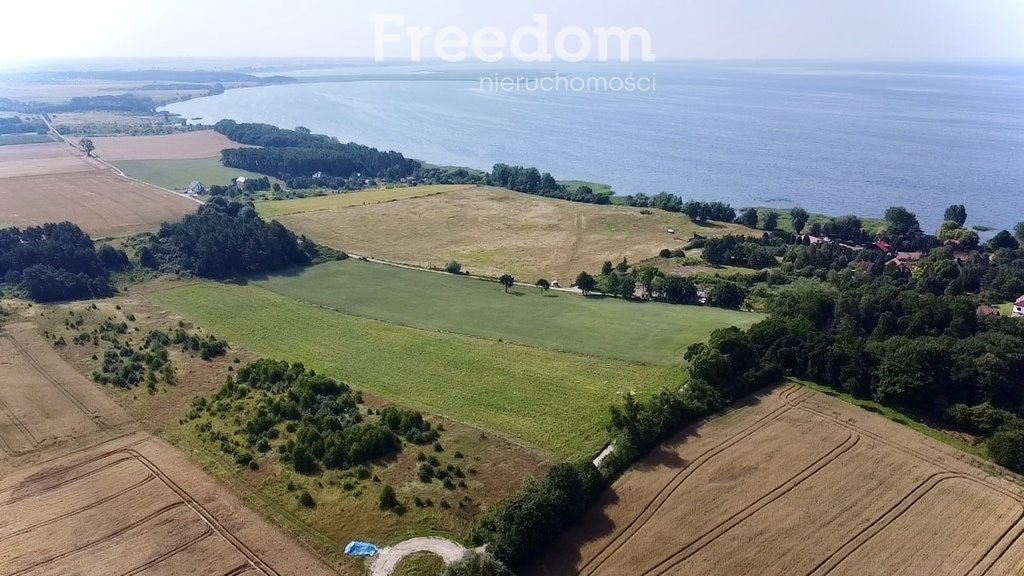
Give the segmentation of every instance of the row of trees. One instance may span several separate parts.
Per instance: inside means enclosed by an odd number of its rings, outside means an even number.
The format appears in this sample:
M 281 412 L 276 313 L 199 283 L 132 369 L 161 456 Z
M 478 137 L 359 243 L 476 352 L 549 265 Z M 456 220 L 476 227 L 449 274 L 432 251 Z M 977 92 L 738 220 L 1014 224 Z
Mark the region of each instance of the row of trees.
M 784 253 L 785 243 L 783 239 L 774 237 L 754 238 L 744 236 L 728 235 L 723 237 L 711 238 L 704 242 L 703 255 L 704 260 L 710 264 L 717 266 L 730 265 L 757 269 L 775 266 L 777 262 L 777 257 Z
M 45 134 L 48 130 L 47 126 L 42 120 L 27 118 L 24 119 L 17 116 L 0 117 L 0 134 L 15 134 L 34 133 Z
M 597 194 L 588 186 L 580 186 L 571 190 L 567 186 L 557 183 L 550 173 L 541 173 L 538 169 L 533 167 L 511 166 L 499 163 L 494 166 L 492 170 L 486 177 L 487 184 L 529 194 L 578 202 L 598 204 L 610 204 L 610 194 Z
M 109 272 L 122 270 L 128 257 L 122 252 L 107 246 L 97 251 L 91 238 L 76 225 L 69 222 L 44 224 L 38 227 L 0 229 L 0 283 L 19 290 L 31 299 L 41 302 L 109 296 L 114 292 Z
M 653 266 L 647 265 L 631 267 L 624 258 L 617 266 L 608 261 L 605 262 L 599 275 L 595 276 L 583 271 L 575 278 L 575 285 L 585 296 L 596 291 L 607 296 L 629 299 L 635 298 L 638 286 L 643 289 L 643 298 L 674 304 L 696 305 L 701 303 L 699 288 L 695 280 L 689 277 L 666 274 Z M 746 289 L 734 282 L 717 280 L 707 294 L 707 303 L 712 306 L 731 309 L 738 309 L 742 307 L 747 297 Z

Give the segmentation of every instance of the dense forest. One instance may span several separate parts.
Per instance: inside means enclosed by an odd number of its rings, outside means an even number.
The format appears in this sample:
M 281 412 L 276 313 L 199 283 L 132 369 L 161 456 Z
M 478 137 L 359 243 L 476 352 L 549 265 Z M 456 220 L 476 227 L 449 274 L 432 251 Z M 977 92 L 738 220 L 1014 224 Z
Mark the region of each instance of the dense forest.
M 109 272 L 121 270 L 127 261 L 125 254 L 108 246 L 97 251 L 91 238 L 77 226 L 69 222 L 49 223 L 39 227 L 0 229 L 0 283 L 23 294 L 32 300 L 43 302 L 108 296 L 114 292 Z
M 251 204 L 233 203 L 222 197 L 214 197 L 195 213 L 176 223 L 165 223 L 157 233 L 151 237 L 149 244 L 139 249 L 139 258 L 143 266 L 174 272 L 185 272 L 203 277 L 221 279 L 269 272 L 293 266 L 309 264 L 318 254 L 318 248 L 310 242 L 302 241 L 278 222 L 267 223 L 260 218 Z
M 270 175 L 285 180 L 293 188 L 325 187 L 355 177 L 393 182 L 411 176 L 421 166 L 418 162 L 407 159 L 398 152 L 380 150 L 352 143 L 344 144 L 329 136 L 313 134 L 304 129 L 288 130 L 265 124 L 237 123 L 230 120 L 221 120 L 213 128 L 235 142 L 260 147 L 252 148 L 229 149 L 222 152 L 222 162 L 227 166 Z

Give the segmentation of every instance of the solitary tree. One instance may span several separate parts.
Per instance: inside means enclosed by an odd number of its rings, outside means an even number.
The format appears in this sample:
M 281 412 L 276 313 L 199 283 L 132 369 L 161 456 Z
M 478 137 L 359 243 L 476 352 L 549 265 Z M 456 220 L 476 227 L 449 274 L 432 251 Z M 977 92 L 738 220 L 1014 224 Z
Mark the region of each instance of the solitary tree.
M 633 275 L 636 280 L 644 289 L 647 298 L 652 298 L 654 290 L 653 287 L 655 278 L 663 275 L 657 268 L 647 265 L 638 267 L 633 270 Z
M 510 288 L 515 284 L 515 278 L 508 274 L 503 274 L 499 279 L 499 283 L 504 287 L 504 291 L 507 293 Z
M 460 263 L 454 260 L 452 260 L 447 263 L 445 270 L 449 273 L 454 274 L 461 274 L 461 269 L 462 267 Z
M 794 230 L 798 234 L 802 232 L 804 227 L 809 219 L 809 214 L 805 209 L 798 207 L 794 207 L 790 212 L 790 214 Z
M 959 226 L 963 226 L 967 219 L 967 211 L 965 206 L 961 204 L 962 205 L 952 205 L 946 209 L 944 217 L 945 221 L 951 221 L 956 222 Z
M 772 210 L 766 214 L 764 222 L 764 229 L 767 231 L 775 231 L 778 225 L 779 215 L 776 211 Z
M 900 205 L 886 209 L 885 218 L 888 224 L 888 231 L 891 236 L 903 236 L 908 234 L 917 233 L 921 231 L 918 219 L 915 214 Z
M 716 285 L 711 291 L 709 295 L 710 304 L 717 307 L 731 309 L 739 309 L 743 304 L 746 298 L 745 290 L 739 285 L 733 282 L 723 282 Z
M 543 291 L 541 292 L 545 292 L 550 289 L 551 285 L 549 281 L 542 278 L 536 281 L 535 285 Z
M 1003 230 L 990 240 L 988 244 L 989 249 L 995 251 L 1003 248 L 1016 249 L 1019 247 L 1019 242 L 1007 231 Z
M 756 228 L 758 221 L 758 214 L 755 208 L 747 208 L 742 214 L 739 219 L 739 223 L 750 228 Z
M 87 154 L 90 158 L 95 148 L 94 144 L 91 139 L 87 138 L 82 138 L 79 143 L 79 147 Z
M 584 295 L 587 295 L 595 289 L 596 285 L 595 279 L 591 275 L 586 272 L 581 272 L 577 277 L 575 282 L 577 287 L 581 290 Z
M 394 510 L 399 508 L 400 504 L 393 488 L 389 485 L 385 485 L 382 490 L 379 497 L 379 507 L 383 510 Z

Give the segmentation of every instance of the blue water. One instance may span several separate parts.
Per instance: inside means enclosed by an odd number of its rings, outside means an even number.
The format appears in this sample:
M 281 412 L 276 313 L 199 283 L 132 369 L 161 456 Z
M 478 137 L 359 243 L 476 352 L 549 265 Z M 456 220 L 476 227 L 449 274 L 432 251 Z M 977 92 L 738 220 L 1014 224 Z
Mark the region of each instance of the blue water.
M 271 123 L 285 127 L 303 126 L 347 140 L 394 150 L 431 163 L 487 169 L 497 162 L 538 166 L 560 178 L 608 182 L 619 194 L 672 192 L 687 198 L 726 200 L 734 205 L 802 206 L 814 212 L 880 216 L 888 205 L 904 205 L 915 211 L 927 229 L 937 228 L 946 205 L 966 203 L 972 224 L 1008 228 L 1024 218 L 1024 62 L 867 64 L 861 63 L 675 63 L 564 66 L 546 69 L 581 75 L 656 75 L 655 92 L 500 92 L 481 90 L 479 76 L 494 76 L 487 68 L 432 65 L 295 72 L 297 76 L 335 75 L 347 81 L 245 89 L 168 106 L 171 111 L 211 123 L 223 118 Z

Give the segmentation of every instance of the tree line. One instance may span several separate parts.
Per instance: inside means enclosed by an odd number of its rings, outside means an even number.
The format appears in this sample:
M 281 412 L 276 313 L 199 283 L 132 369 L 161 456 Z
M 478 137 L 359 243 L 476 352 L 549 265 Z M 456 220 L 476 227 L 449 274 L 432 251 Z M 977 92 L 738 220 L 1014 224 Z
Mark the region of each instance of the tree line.
M 580 186 L 574 189 L 558 183 L 550 173 L 541 173 L 538 169 L 533 167 L 511 166 L 499 163 L 494 165 L 491 172 L 486 176 L 486 183 L 492 186 L 500 187 L 519 192 L 551 198 L 562 199 L 577 202 L 597 204 L 610 204 L 610 194 L 595 193 L 589 186 Z
M 260 147 L 252 148 L 229 149 L 222 151 L 222 162 L 227 166 L 270 175 L 286 180 L 292 188 L 304 188 L 334 184 L 355 177 L 380 179 L 393 182 L 412 175 L 420 167 L 419 163 L 393 151 L 384 151 L 353 143 L 344 144 L 326 135 L 313 134 L 306 129 L 288 130 L 265 124 L 237 123 L 231 120 L 223 120 L 214 125 L 215 130 L 236 142 Z
M 19 134 L 32 133 L 45 134 L 49 129 L 42 120 L 28 118 L 24 119 L 16 116 L 10 117 L 0 117 L 0 134 Z

